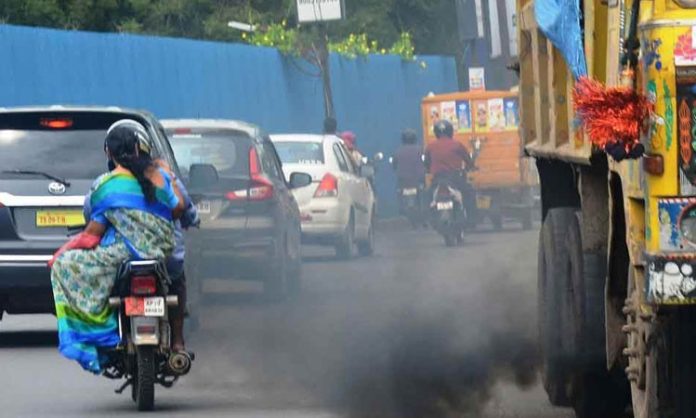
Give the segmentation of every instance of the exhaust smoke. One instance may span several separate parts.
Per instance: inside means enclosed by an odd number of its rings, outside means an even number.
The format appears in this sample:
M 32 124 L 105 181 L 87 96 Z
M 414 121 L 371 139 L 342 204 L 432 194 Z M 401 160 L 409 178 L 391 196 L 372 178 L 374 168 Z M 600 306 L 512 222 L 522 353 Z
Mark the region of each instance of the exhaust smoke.
M 254 293 L 246 294 L 212 292 L 204 303 L 212 323 L 191 340 L 203 346 L 193 371 L 188 378 L 198 386 L 221 389 L 236 399 L 259 406 L 278 408 L 319 408 L 332 410 L 340 415 L 358 418 L 481 417 L 497 383 L 509 382 L 525 389 L 536 383 L 538 360 L 536 345 L 536 253 L 533 234 L 482 235 L 468 236 L 464 248 L 445 249 L 431 230 L 425 239 L 417 233 L 389 232 L 380 244 L 380 255 L 368 260 L 337 262 L 330 256 L 309 256 L 304 267 L 304 290 L 299 299 L 283 304 L 265 304 Z M 510 244 L 506 237 L 515 237 L 516 244 Z

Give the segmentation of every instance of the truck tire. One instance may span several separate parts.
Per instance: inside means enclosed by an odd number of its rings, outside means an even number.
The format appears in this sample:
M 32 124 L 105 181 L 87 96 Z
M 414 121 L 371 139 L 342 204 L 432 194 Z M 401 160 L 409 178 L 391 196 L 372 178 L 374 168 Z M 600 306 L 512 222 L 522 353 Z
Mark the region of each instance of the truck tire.
M 155 346 L 138 346 L 136 349 L 136 375 L 133 384 L 133 397 L 139 411 L 150 411 L 154 409 L 155 388 L 154 387 L 156 377 Z
M 583 274 L 584 304 L 581 340 L 578 353 L 578 371 L 574 374 L 572 386 L 573 390 L 571 396 L 577 418 L 621 418 L 625 416 L 626 409 L 630 402 L 630 391 L 623 370 L 616 367 L 609 372 L 606 368 L 606 336 L 604 326 L 605 322 L 604 307 L 604 294 L 607 268 L 606 255 L 598 253 L 583 253 Z
M 660 314 L 656 323 L 647 326 L 648 332 L 646 347 L 647 354 L 644 365 L 645 377 L 642 381 L 631 380 L 634 418 L 679 418 L 696 417 L 696 398 L 693 394 L 693 389 L 696 385 L 696 361 L 694 354 L 696 347 L 696 306 L 670 308 Z M 629 324 L 637 325 L 640 330 L 641 324 L 630 320 Z
M 579 332 L 576 321 L 577 316 L 573 312 L 574 303 L 573 284 L 581 279 L 582 269 L 582 257 L 581 242 L 574 239 L 579 238 L 580 231 L 575 208 L 555 208 L 548 211 L 540 233 L 538 275 L 538 315 L 539 337 L 542 365 L 542 380 L 550 402 L 556 406 L 572 406 L 569 394 L 569 388 L 576 361 L 576 344 Z
M 679 418 L 696 417 L 696 397 L 693 392 L 696 385 L 696 359 L 694 353 L 696 353 L 696 306 L 676 308 L 667 314 L 655 348 L 657 352 L 657 366 L 659 366 L 658 382 L 663 388 L 658 387 L 660 407 L 660 417 L 671 418 Z

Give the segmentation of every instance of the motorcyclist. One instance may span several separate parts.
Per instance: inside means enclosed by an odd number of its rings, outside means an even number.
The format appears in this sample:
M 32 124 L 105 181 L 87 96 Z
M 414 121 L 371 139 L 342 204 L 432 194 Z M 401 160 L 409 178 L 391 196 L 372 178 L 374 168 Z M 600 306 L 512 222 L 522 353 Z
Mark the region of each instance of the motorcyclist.
M 184 200 L 185 209 L 181 217 L 175 220 L 175 247 L 172 253 L 166 260 L 167 271 L 172 281 L 170 292 L 178 296 L 180 304 L 171 310 L 170 322 L 172 333 L 172 350 L 180 352 L 185 350 L 185 344 L 183 332 L 187 292 L 186 287 L 186 280 L 184 272 L 185 247 L 183 230 L 198 225 L 200 221 L 197 210 L 186 190 L 184 185 L 167 164 L 162 159 L 155 159 L 154 162 L 156 166 L 166 171 L 174 181 Z M 139 131 L 147 136 L 147 130 L 139 122 L 132 120 L 123 120 L 109 128 L 109 132 L 120 126 L 125 126 Z M 89 219 L 91 212 L 90 200 L 93 189 L 90 191 L 85 198 L 84 210 L 85 218 Z M 109 170 L 113 170 L 113 162 L 109 159 L 108 166 Z
M 474 168 L 474 162 L 469 152 L 465 146 L 453 138 L 454 132 L 452 124 L 446 120 L 438 120 L 434 126 L 434 132 L 437 139 L 426 147 L 425 154 L 425 167 L 433 177 L 433 186 L 441 182 L 448 182 L 462 193 L 463 204 L 467 211 L 469 222 L 473 219 L 476 208 L 474 200 L 474 193 L 467 180 L 466 171 Z
M 392 168 L 396 171 L 399 195 L 406 189 L 417 189 L 416 202 L 418 214 L 420 214 L 423 207 L 424 198 L 423 194 L 425 182 L 425 169 L 422 149 L 418 143 L 418 136 L 413 129 L 407 129 L 402 132 L 401 139 L 402 143 L 394 155 L 391 159 Z M 401 205 L 400 210 L 403 215 L 410 216 L 405 211 L 406 208 Z M 400 195 L 400 202 L 404 203 Z M 412 221 L 415 227 L 417 222 Z
M 407 129 L 402 132 L 401 139 L 402 143 L 396 152 L 392 159 L 392 165 L 396 172 L 399 188 L 414 188 L 422 186 L 425 182 L 425 167 L 423 161 L 423 154 L 421 146 L 418 143 L 418 136 L 414 130 Z
M 363 164 L 363 156 L 357 148 L 356 145 L 356 135 L 351 131 L 344 131 L 340 136 L 345 146 L 354 162 L 356 167 L 358 167 Z

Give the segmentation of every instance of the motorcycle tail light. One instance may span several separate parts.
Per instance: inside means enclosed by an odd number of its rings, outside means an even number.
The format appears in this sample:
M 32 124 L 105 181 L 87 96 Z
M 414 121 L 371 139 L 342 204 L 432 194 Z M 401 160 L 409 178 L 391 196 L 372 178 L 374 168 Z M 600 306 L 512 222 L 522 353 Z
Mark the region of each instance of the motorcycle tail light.
M 151 295 L 155 294 L 157 289 L 156 280 L 156 276 L 134 276 L 131 280 L 131 294 L 141 296 L 146 295 Z
M 136 327 L 136 330 L 137 334 L 155 334 L 157 331 L 156 326 L 152 325 L 140 325 Z
M 437 192 L 437 196 L 440 197 L 450 197 L 450 192 L 448 187 L 438 187 Z

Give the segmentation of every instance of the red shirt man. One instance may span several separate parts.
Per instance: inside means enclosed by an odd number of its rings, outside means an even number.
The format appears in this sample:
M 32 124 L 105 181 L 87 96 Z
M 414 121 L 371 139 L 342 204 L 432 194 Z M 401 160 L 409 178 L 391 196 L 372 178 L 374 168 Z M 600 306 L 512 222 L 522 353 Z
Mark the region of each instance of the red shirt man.
M 425 154 L 425 164 L 430 174 L 434 175 L 459 172 L 464 168 L 464 163 L 468 167 L 472 167 L 472 159 L 466 147 L 459 142 L 453 139 L 453 127 L 448 121 L 442 120 L 435 124 L 434 129 L 437 140 L 431 143 L 426 147 Z

